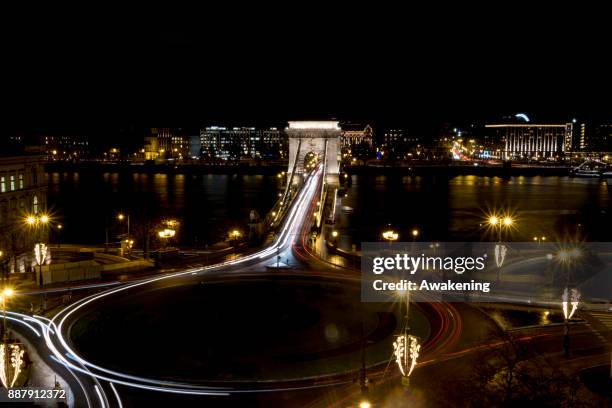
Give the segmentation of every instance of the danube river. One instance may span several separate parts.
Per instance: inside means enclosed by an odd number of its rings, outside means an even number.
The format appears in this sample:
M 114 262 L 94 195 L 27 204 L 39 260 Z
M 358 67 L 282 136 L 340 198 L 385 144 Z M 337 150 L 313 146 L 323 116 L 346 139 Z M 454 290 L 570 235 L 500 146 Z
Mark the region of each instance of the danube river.
M 270 210 L 277 198 L 281 186 L 278 178 L 273 175 L 245 175 L 213 174 L 195 175 L 179 174 L 115 173 L 86 171 L 88 172 L 56 172 L 48 174 L 48 204 L 56 220 L 64 225 L 60 237 L 55 230 L 51 239 L 69 243 L 98 244 L 105 242 L 107 228 L 110 242 L 116 241 L 118 235 L 127 232 L 127 220 L 121 222 L 116 218 L 120 212 L 130 215 L 131 232 L 135 237 L 142 236 L 143 223 L 148 221 L 151 229 L 157 228 L 160 222 L 167 219 L 179 220 L 177 239 L 179 244 L 189 246 L 203 246 L 227 239 L 228 230 L 238 229 L 245 232 L 251 210 L 255 210 L 263 216 Z
M 411 240 L 413 228 L 419 231 L 418 240 L 481 240 L 494 239 L 483 224 L 487 214 L 497 210 L 511 212 L 516 221 L 512 228 L 504 232 L 504 238 L 520 241 L 532 240 L 534 236 L 550 239 L 568 236 L 591 240 L 609 241 L 612 228 L 612 191 L 607 180 L 546 176 L 501 178 L 464 175 L 448 178 L 442 177 L 353 175 L 350 184 L 344 184 L 337 208 L 337 222 L 334 227 L 339 232 L 341 244 L 349 248 L 362 242 L 379 240 L 381 231 L 388 225 L 398 230 L 402 240 Z M 105 242 L 107 226 L 111 242 L 118 234 L 126 231 L 127 226 L 117 221 L 115 215 L 121 211 L 131 215 L 131 227 L 133 232 L 142 227 L 143 220 L 147 219 L 154 223 L 162 219 L 175 218 L 180 222 L 178 241 L 181 245 L 201 246 L 225 239 L 230 229 L 246 230 L 250 211 L 255 210 L 263 215 L 271 208 L 283 186 L 275 175 L 236 175 L 212 174 L 208 175 L 82 172 L 49 173 L 49 205 L 58 220 L 65 225 L 60 238 L 63 242 L 92 244 Z
M 612 235 L 612 187 L 607 180 L 574 178 L 557 176 L 522 176 L 507 178 L 462 175 L 449 178 L 441 177 L 366 175 L 353 175 L 337 205 L 337 221 L 334 227 L 339 233 L 339 243 L 347 249 L 366 241 L 379 241 L 381 232 L 389 225 L 400 233 L 400 240 L 409 241 L 413 239 L 412 230 L 418 231 L 417 241 L 475 241 L 497 239 L 487 228 L 487 214 L 508 212 L 515 221 L 511 228 L 504 229 L 502 238 L 517 241 L 532 241 L 534 237 L 550 239 L 572 237 L 596 241 L 609 241 Z

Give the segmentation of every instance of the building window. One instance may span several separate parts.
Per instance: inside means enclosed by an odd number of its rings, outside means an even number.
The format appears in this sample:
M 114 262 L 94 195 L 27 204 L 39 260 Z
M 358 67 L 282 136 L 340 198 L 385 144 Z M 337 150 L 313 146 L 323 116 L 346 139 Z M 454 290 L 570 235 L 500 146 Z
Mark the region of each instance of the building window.
M 15 177 L 14 175 L 10 175 L 10 191 L 14 191 L 15 189 Z
M 6 178 L 5 176 L 1 176 L 0 179 L 0 192 L 2 193 L 6 192 Z
M 18 176 L 19 184 L 19 189 L 23 189 L 24 187 L 24 176 L 21 172 Z
M 38 199 L 36 195 L 34 195 L 33 200 L 33 213 L 36 214 L 38 213 L 39 206 L 38 201 Z

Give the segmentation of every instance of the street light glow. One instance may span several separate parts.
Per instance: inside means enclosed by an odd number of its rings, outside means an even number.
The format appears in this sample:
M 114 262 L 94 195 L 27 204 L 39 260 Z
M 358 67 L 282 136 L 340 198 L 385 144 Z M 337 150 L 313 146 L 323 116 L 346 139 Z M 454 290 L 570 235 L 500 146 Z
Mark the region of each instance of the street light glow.
M 503 220 L 504 225 L 507 226 L 511 226 L 513 224 L 514 220 L 509 216 L 505 216 Z
M 411 232 L 412 236 L 416 238 L 419 234 L 419 230 L 415 228 L 415 230 L 414 228 Z
M 399 234 L 393 230 L 389 229 L 391 230 L 384 231 L 382 234 L 383 239 L 390 241 L 394 241 L 398 239 L 399 238 Z
M 359 407 L 360 408 L 371 408 L 371 404 L 366 400 L 364 400 L 360 402 Z
M 337 231 L 333 231 L 332 234 L 332 235 L 335 239 L 338 235 L 338 232 Z
M 165 239 L 170 238 L 175 236 L 176 232 L 176 231 L 172 229 L 167 228 L 158 232 L 159 237 Z
M 490 216 L 488 220 L 489 224 L 494 226 L 498 224 L 499 220 L 497 216 L 493 215 L 494 216 Z
M 15 291 L 11 288 L 5 288 L 2 293 L 5 297 L 9 297 L 13 296 L 14 292 Z

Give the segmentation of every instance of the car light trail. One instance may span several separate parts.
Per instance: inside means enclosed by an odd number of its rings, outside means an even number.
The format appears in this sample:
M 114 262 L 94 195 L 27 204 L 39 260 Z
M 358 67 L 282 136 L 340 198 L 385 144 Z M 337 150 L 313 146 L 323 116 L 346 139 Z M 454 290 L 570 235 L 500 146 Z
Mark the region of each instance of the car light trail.
M 182 277 L 254 261 L 258 262 L 276 254 L 279 250 L 285 250 L 295 237 L 299 237 L 302 224 L 307 217 L 309 205 L 316 193 L 322 172 L 320 167 L 308 177 L 296 198 L 278 235 L 269 247 L 238 259 L 200 268 L 187 270 L 158 277 L 144 279 L 133 283 L 125 284 L 98 294 L 91 295 L 65 308 L 50 320 L 43 317 L 33 319 L 41 326 L 46 345 L 53 354 L 55 358 L 69 369 L 76 371 L 94 378 L 96 382 L 102 380 L 117 384 L 149 390 L 183 394 L 225 396 L 235 393 L 252 392 L 267 392 L 285 390 L 295 390 L 334 385 L 338 383 L 278 388 L 239 390 L 227 387 L 212 387 L 153 379 L 136 376 L 107 369 L 96 365 L 82 358 L 70 347 L 63 334 L 62 330 L 69 317 L 82 308 L 91 303 L 126 290 L 168 279 Z M 108 401 L 104 399 L 103 389 L 99 383 L 95 387 L 103 407 L 108 406 Z M 117 389 L 111 386 L 115 394 Z M 31 330 L 37 330 L 31 326 Z

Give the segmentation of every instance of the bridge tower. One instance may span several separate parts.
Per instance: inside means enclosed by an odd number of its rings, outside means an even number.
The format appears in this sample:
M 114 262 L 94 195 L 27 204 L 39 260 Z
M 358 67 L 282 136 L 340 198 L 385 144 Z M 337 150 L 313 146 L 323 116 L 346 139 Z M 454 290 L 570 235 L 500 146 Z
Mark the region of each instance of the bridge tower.
M 288 182 L 292 182 L 292 184 L 298 184 L 303 180 L 304 168 L 304 159 L 310 153 L 317 155 L 319 159 L 324 165 L 325 179 L 325 183 L 332 186 L 339 186 L 339 162 L 338 155 L 340 154 L 339 147 L 341 132 L 338 121 L 290 121 L 286 131 L 288 135 L 289 143 L 289 151 Z

